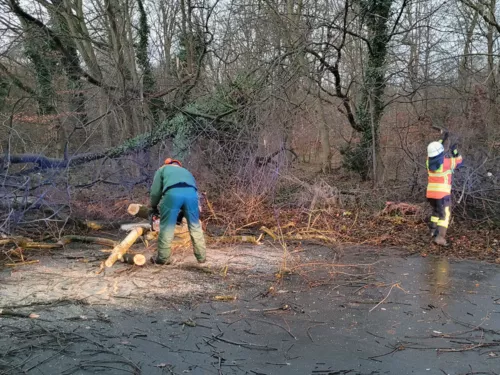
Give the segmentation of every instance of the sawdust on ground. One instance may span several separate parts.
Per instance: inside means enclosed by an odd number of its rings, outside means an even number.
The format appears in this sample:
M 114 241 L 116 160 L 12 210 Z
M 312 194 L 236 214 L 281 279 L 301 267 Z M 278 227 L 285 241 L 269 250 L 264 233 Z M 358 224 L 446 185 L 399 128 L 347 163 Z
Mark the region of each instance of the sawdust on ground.
M 146 255 L 148 262 L 144 267 L 140 267 L 119 263 L 99 274 L 99 263 L 108 256 L 95 247 L 78 244 L 71 244 L 66 248 L 48 253 L 30 252 L 31 258 L 39 259 L 40 263 L 0 270 L 0 297 L 2 306 L 16 306 L 69 300 L 89 304 L 121 305 L 136 304 L 140 300 L 148 300 L 148 304 L 152 304 L 156 301 L 160 304 L 192 301 L 207 297 L 221 296 L 237 298 L 239 289 L 244 285 L 249 288 L 264 277 L 272 278 L 283 264 L 284 256 L 283 249 L 269 245 L 244 245 L 209 248 L 207 252 L 207 263 L 198 264 L 192 252 L 191 246 L 176 249 L 172 254 L 173 264 L 168 266 L 152 265 L 148 259 L 154 255 L 154 249 L 146 248 L 141 244 L 136 244 L 133 249 Z M 286 258 L 289 265 L 293 263 L 294 256 L 289 254 Z

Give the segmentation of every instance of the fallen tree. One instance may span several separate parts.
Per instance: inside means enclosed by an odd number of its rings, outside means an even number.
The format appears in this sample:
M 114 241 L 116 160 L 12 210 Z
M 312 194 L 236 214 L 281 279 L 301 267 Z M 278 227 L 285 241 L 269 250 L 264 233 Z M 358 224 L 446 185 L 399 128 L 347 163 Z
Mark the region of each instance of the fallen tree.
M 23 154 L 6 154 L 0 157 L 0 165 L 19 164 L 36 164 L 35 171 L 50 169 L 59 169 L 79 166 L 94 161 L 100 160 L 105 158 L 110 159 L 115 159 L 134 152 L 147 150 L 162 141 L 173 138 L 176 133 L 176 123 L 179 116 L 186 116 L 186 114 L 193 117 L 205 118 L 209 115 L 198 113 L 186 113 L 182 111 L 174 113 L 161 124 L 153 128 L 151 132 L 144 133 L 127 140 L 122 144 L 103 152 L 78 154 L 70 156 L 66 152 L 63 158 L 53 158 L 40 154 L 27 153 Z M 209 116 L 214 118 L 214 121 L 223 121 L 222 117 L 227 116 L 235 111 L 231 111 L 217 116 Z M 28 171 L 23 171 L 23 173 L 33 172 L 33 169 Z
M 165 121 L 162 125 L 155 128 L 151 132 L 139 135 L 127 141 L 120 145 L 110 149 L 104 152 L 79 154 L 71 156 L 66 155 L 62 159 L 46 157 L 45 155 L 28 153 L 29 154 L 19 154 L 5 155 L 0 158 L 0 165 L 17 164 L 36 164 L 35 170 L 58 169 L 79 166 L 87 163 L 105 158 L 114 159 L 134 152 L 148 149 L 161 141 L 172 137 L 173 133 L 171 129 L 169 121 Z

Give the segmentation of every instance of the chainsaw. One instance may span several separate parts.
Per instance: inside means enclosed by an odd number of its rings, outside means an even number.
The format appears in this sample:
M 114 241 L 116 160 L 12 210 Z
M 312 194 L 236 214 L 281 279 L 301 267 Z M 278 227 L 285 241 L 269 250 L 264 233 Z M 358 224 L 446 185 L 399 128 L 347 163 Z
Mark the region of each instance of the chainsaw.
M 160 215 L 156 212 L 152 212 L 149 214 L 149 218 L 151 229 L 154 232 L 159 232 L 160 226 Z

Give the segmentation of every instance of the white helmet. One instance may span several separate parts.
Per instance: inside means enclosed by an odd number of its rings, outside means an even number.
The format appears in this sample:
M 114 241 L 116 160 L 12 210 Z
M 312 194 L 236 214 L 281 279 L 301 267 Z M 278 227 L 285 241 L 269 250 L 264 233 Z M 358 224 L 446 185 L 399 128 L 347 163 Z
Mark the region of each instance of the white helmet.
M 435 141 L 436 142 L 432 142 L 428 145 L 427 150 L 428 156 L 429 158 L 437 156 L 444 152 L 444 148 L 442 144 L 442 143 Z

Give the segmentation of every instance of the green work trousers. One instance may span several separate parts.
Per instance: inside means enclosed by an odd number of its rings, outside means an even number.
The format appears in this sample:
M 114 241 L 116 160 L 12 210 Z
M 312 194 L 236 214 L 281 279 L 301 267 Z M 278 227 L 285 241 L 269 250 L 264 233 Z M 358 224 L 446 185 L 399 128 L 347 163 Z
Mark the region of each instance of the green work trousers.
M 198 261 L 204 261 L 206 256 L 206 249 L 205 240 L 199 217 L 199 211 L 197 191 L 191 187 L 178 187 L 167 190 L 163 196 L 160 205 L 160 230 L 158 240 L 158 256 L 157 260 L 162 263 L 168 262 L 171 255 L 171 244 L 174 237 L 174 233 L 178 215 L 181 210 L 186 218 L 195 256 Z

